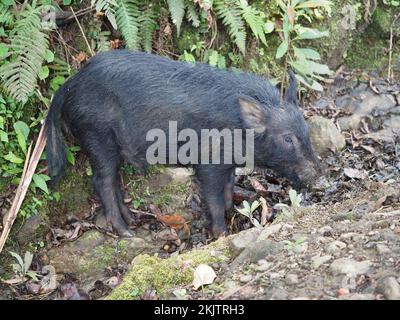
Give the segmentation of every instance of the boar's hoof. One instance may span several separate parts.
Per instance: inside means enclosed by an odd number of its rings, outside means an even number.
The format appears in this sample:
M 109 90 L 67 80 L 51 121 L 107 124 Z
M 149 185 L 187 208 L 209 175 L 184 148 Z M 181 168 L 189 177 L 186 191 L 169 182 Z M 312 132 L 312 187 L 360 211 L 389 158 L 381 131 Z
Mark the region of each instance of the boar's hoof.
M 226 227 L 225 226 L 213 225 L 211 231 L 214 238 L 217 239 L 222 236 L 225 236 L 227 233 Z
M 120 222 L 119 219 L 116 221 L 111 221 L 111 224 L 112 228 L 120 237 L 129 238 L 134 236 L 133 232 L 130 230 L 128 228 L 125 222 L 121 219 L 121 221 Z

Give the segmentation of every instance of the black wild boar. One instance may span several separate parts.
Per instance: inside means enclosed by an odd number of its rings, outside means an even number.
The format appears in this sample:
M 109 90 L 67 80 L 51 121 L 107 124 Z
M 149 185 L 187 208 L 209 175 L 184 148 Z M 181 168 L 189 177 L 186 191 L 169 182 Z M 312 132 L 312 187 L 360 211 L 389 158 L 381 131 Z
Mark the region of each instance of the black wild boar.
M 149 130 L 157 128 L 168 133 L 169 121 L 176 121 L 178 130 L 189 128 L 200 135 L 201 129 L 254 129 L 254 162 L 256 166 L 270 168 L 289 179 L 296 186 L 306 185 L 314 180 L 319 173 L 319 166 L 310 143 L 308 128 L 297 105 L 295 77 L 292 73 L 284 101 L 281 103 L 278 89 L 262 78 L 248 73 L 222 70 L 202 64 L 192 64 L 176 61 L 150 54 L 120 50 L 97 54 L 74 76 L 67 81 L 55 95 L 46 121 L 47 131 L 47 158 L 50 174 L 54 182 L 58 180 L 66 163 L 61 128 L 61 121 L 65 123 L 89 157 L 93 172 L 93 183 L 95 191 L 102 201 L 108 223 L 122 236 L 132 235 L 127 226 L 134 222 L 132 214 L 125 205 L 119 183 L 118 167 L 123 159 L 139 168 L 147 168 L 146 153 L 151 143 L 145 139 Z M 222 162 L 218 164 L 192 163 L 203 198 L 211 217 L 213 234 L 217 236 L 225 231 L 224 212 L 232 206 L 234 168 L 244 164 L 233 161 L 233 163 Z M 176 145 L 181 146 L 184 141 L 178 141 Z M 178 158 L 177 165 L 183 165 Z M 167 162 L 172 159 L 167 155 Z

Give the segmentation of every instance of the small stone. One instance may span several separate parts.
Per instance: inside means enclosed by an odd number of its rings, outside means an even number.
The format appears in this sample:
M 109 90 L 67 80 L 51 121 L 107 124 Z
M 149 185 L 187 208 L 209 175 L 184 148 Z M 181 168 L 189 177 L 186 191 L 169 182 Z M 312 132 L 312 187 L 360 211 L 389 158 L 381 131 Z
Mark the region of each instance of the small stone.
M 385 220 L 381 220 L 376 222 L 372 225 L 372 229 L 384 229 L 389 227 L 390 225 L 389 221 Z
M 377 244 L 376 247 L 377 253 L 381 255 L 384 255 L 392 252 L 391 251 L 386 245 L 382 244 Z
M 325 249 L 326 252 L 331 254 L 339 252 L 341 250 L 345 249 L 347 245 L 344 242 L 336 240 L 327 245 Z
M 239 281 L 243 283 L 247 283 L 252 280 L 253 276 L 252 278 L 252 275 L 242 275 L 239 280 Z
M 323 264 L 331 260 L 332 258 L 332 256 L 331 255 L 327 255 L 321 256 L 318 255 L 311 258 L 312 263 L 312 267 L 315 269 L 317 269 Z
M 278 279 L 282 277 L 282 274 L 278 272 L 271 272 L 269 275 L 270 279 L 273 280 Z
M 164 168 L 164 174 L 169 175 L 172 179 L 173 181 L 181 183 L 185 183 L 189 181 L 190 181 L 191 177 L 193 174 L 193 170 L 192 170 L 189 168 L 178 167 L 176 168 Z
M 285 281 L 287 285 L 293 285 L 298 284 L 299 280 L 297 275 L 295 274 L 289 274 L 287 275 L 286 276 Z
M 324 236 L 325 237 L 331 237 L 333 234 L 333 229 L 332 227 L 327 225 L 328 226 L 324 226 L 319 229 L 318 228 L 318 233 Z
M 272 235 L 280 231 L 281 227 L 282 229 L 282 224 L 280 223 L 276 223 L 264 228 L 261 232 L 261 233 L 258 238 L 258 240 L 264 240 L 268 238 Z
M 376 292 L 384 295 L 385 298 L 389 300 L 400 300 L 400 284 L 397 282 L 395 277 L 385 277 L 379 281 L 377 286 L 376 288 Z
M 331 271 L 334 275 L 345 274 L 349 276 L 355 276 L 366 273 L 370 270 L 371 262 L 367 260 L 363 261 L 357 261 L 353 259 L 347 258 L 339 258 L 341 259 L 337 259 L 331 264 L 330 269 Z
M 335 125 L 332 120 L 319 116 L 313 116 L 307 120 L 310 128 L 310 139 L 315 151 L 319 154 L 324 154 L 329 151 L 336 152 L 342 150 L 346 145 L 345 139 Z
M 271 267 L 271 263 L 267 263 L 265 264 L 257 265 L 254 269 L 259 272 L 263 272 L 267 270 Z
M 230 243 L 231 247 L 232 250 L 235 255 L 239 255 L 244 249 L 255 243 L 261 232 L 261 229 L 257 228 L 253 228 L 242 231 L 234 236 Z

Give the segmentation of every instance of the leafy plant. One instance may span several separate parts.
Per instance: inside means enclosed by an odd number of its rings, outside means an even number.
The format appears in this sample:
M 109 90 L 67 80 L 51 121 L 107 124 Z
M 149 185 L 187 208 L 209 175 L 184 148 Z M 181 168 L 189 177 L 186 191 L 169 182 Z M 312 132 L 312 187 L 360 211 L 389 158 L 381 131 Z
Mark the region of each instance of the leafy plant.
M 46 67 L 42 66 L 45 61 L 50 59 L 51 55 L 48 49 L 48 36 L 46 32 L 46 27 L 42 24 L 41 17 L 41 12 L 50 8 L 50 6 L 37 5 L 34 0 L 31 6 L 26 2 L 22 5 L 18 12 L 14 13 L 14 16 L 18 16 L 9 35 L 10 44 L 8 46 L 8 52 L 6 56 L 10 58 L 0 67 L 0 77 L 3 82 L 3 86 L 9 94 L 13 98 L 20 102 L 25 103 L 30 95 L 34 92 L 37 87 L 37 78 L 46 78 Z M 12 9 L 9 7 L 5 10 L 10 13 Z
M 316 62 L 321 59 L 320 54 L 316 51 L 310 48 L 302 48 L 301 46 L 305 40 L 313 40 L 328 36 L 330 32 L 302 26 L 301 19 L 305 19 L 310 22 L 316 10 L 323 8 L 329 15 L 332 3 L 326 0 L 278 0 L 278 4 L 280 8 L 280 13 L 282 17 L 282 29 L 283 39 L 276 52 L 276 59 L 285 58 L 285 65 L 289 63 L 296 73 L 296 78 L 302 83 L 308 87 L 315 90 L 322 91 L 323 89 L 321 85 L 317 80 L 323 80 L 323 76 L 330 75 L 332 72 L 327 65 Z
M 241 214 L 245 216 L 250 219 L 250 222 L 256 227 L 261 227 L 261 226 L 260 222 L 256 219 L 254 218 L 253 214 L 255 210 L 259 207 L 261 203 L 259 201 L 255 200 L 251 205 L 245 200 L 242 204 L 243 204 L 243 208 L 236 208 L 237 211 Z
M 38 281 L 37 274 L 35 271 L 30 270 L 31 265 L 33 257 L 33 254 L 29 252 L 25 252 L 24 259 L 17 253 L 11 251 L 8 253 L 14 257 L 17 262 L 12 264 L 11 265 L 15 274 L 20 278 L 23 279 L 27 277 L 28 277 L 35 281 Z
M 293 252 L 299 252 L 302 244 L 306 239 L 306 237 L 302 236 L 303 237 L 298 237 L 300 238 L 294 241 L 286 240 L 283 241 L 283 242 L 285 245 L 286 250 Z
M 291 217 L 295 214 L 296 210 L 296 208 L 299 208 L 302 200 L 302 194 L 298 194 L 296 190 L 292 189 L 289 192 L 289 197 L 291 204 L 289 207 L 287 204 L 279 203 L 274 206 L 274 207 L 281 210 L 281 212 L 276 221 L 280 221 L 284 219 L 285 218 Z

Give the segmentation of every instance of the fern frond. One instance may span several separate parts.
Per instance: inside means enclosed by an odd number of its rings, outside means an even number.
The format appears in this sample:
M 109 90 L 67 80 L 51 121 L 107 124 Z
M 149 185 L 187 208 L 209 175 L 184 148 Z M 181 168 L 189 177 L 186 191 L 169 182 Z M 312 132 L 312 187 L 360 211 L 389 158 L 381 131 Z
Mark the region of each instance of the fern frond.
M 97 41 L 97 51 L 101 52 L 104 51 L 108 51 L 110 48 L 110 40 L 111 32 L 107 31 L 102 31 L 98 34 Z
M 268 45 L 266 44 L 265 31 L 264 33 L 265 27 L 264 29 L 265 22 L 261 15 L 262 14 L 248 4 L 247 0 L 239 0 L 239 5 L 242 11 L 242 15 L 247 24 L 250 28 L 252 32 L 255 37 L 261 40 L 264 45 Z
M 107 18 L 115 30 L 116 28 L 117 30 L 117 25 L 115 15 L 115 7 L 117 7 L 117 5 L 116 0 L 92 0 L 91 3 L 92 6 L 95 6 L 96 10 L 96 12 L 104 12 Z
M 242 13 L 237 1 L 233 0 L 214 0 L 214 10 L 218 18 L 222 19 L 222 23 L 228 28 L 229 35 L 234 41 L 237 46 L 242 53 L 245 54 L 246 46 L 245 44 L 246 40 L 246 33 L 244 23 L 242 19 L 241 14 Z
M 115 13 L 116 21 L 118 28 L 121 32 L 126 42 L 126 46 L 130 49 L 135 50 L 139 50 L 140 46 L 139 29 L 140 22 L 139 21 L 140 14 L 139 7 L 139 0 L 117 0 L 117 8 Z
M 153 8 L 151 4 L 144 6 L 141 12 L 141 15 L 139 20 L 140 22 L 140 37 L 142 42 L 142 46 L 143 50 L 150 53 L 152 50 L 152 45 L 153 35 L 155 30 L 157 26 L 156 20 L 156 15 Z
M 7 26 L 5 27 L 12 25 L 14 20 L 14 15 L 9 11 L 10 6 L 5 6 L 5 5 L 0 3 L 0 26 Z
M 200 21 L 198 11 L 197 13 L 196 8 L 193 1 L 189 0 L 190 1 L 186 3 L 187 11 L 187 18 L 189 22 L 191 22 L 194 27 L 199 27 L 200 25 Z
M 42 32 L 42 28 L 40 14 L 40 7 L 35 9 L 27 5 L 21 14 L 13 29 L 13 33 L 10 36 L 11 43 L 9 51 L 13 57 L 11 61 L 0 66 L 0 77 L 3 83 L 2 84 L 9 94 L 18 101 L 25 103 L 30 94 L 34 92 L 37 86 L 37 79 L 43 63 L 45 59 L 45 54 L 48 47 L 48 35 Z
M 179 37 L 180 31 L 180 27 L 184 16 L 185 10 L 185 5 L 184 0 L 167 0 L 168 5 L 172 20 L 172 22 L 176 25 L 178 38 Z

